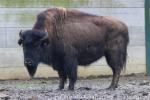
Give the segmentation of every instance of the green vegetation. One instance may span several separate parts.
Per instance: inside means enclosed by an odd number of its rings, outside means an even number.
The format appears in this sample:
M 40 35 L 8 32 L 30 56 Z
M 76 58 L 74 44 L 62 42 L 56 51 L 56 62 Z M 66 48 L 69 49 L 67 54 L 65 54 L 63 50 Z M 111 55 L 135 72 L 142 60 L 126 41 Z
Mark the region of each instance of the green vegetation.
M 70 7 L 74 7 L 88 5 L 89 0 L 0 0 L 0 7 L 48 7 L 57 6 Z
M 25 83 L 20 83 L 16 84 L 17 89 L 18 88 L 25 89 L 33 86 L 31 85 L 33 84 Z

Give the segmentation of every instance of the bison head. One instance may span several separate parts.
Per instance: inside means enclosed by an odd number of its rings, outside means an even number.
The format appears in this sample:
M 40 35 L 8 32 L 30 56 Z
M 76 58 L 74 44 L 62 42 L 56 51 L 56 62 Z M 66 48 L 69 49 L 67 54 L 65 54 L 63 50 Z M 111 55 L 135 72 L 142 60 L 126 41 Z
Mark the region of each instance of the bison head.
M 19 34 L 20 38 L 18 41 L 18 44 L 22 46 L 23 47 L 24 59 L 24 64 L 26 67 L 31 78 L 32 77 L 33 77 L 37 69 L 37 67 L 39 63 L 41 60 L 41 56 L 43 55 L 42 52 L 43 52 L 42 50 L 47 46 L 49 42 L 47 33 L 41 31 L 35 30 L 27 30 L 23 32 L 21 30 Z

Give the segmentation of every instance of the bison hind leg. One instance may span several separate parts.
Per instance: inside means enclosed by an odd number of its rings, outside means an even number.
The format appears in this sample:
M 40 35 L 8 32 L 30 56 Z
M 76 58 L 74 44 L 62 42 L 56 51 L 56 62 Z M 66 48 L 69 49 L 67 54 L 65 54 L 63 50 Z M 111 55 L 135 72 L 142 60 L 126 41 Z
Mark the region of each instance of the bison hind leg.
M 127 55 L 126 51 L 126 47 L 120 47 L 116 45 L 116 47 L 112 47 L 112 48 L 107 50 L 105 53 L 106 60 L 108 64 L 111 68 L 113 73 L 113 77 L 110 87 L 107 89 L 114 89 L 118 87 L 118 83 L 121 71 L 125 66 L 126 62 L 126 53 Z

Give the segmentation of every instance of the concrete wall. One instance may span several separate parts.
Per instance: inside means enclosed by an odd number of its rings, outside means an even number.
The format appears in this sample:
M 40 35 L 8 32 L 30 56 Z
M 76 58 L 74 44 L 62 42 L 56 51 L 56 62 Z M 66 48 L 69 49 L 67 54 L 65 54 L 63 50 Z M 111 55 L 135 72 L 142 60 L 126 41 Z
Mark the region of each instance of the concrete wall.
M 146 68 L 145 63 L 145 43 L 144 20 L 144 0 L 64 0 L 64 2 L 63 3 L 58 0 L 32 0 L 34 1 L 28 0 L 1 0 L 0 3 L 0 58 L 0 79 L 17 78 L 27 78 L 28 76 L 26 69 L 24 67 L 23 63 L 23 59 L 22 48 L 17 45 L 18 35 L 19 31 L 22 29 L 30 29 L 33 25 L 34 24 L 37 13 L 46 9 L 50 7 L 61 6 L 68 7 L 76 9 L 93 14 L 100 15 L 112 16 L 124 22 L 128 25 L 129 29 L 130 43 L 128 49 L 128 54 L 127 69 L 125 73 L 123 74 L 138 73 L 145 73 Z M 89 67 L 79 67 L 79 76 L 98 75 L 111 74 L 111 70 L 110 69 L 107 65 L 105 61 L 105 58 L 101 58 L 103 59 L 93 64 Z M 57 76 L 57 73 L 47 66 L 43 65 L 40 65 L 37 72 L 36 76 L 41 77 L 48 77 Z

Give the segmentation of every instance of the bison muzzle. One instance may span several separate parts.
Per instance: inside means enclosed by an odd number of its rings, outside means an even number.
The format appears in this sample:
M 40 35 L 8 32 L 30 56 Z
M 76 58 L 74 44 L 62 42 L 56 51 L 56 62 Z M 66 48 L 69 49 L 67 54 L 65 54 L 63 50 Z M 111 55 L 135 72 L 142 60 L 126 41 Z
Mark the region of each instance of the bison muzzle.
M 24 63 L 28 71 L 30 76 L 33 77 L 36 71 L 37 67 L 39 63 L 42 63 L 53 66 L 53 69 L 57 71 L 60 79 L 59 89 L 63 89 L 67 78 L 69 79 L 69 85 L 68 90 L 74 90 L 74 85 L 77 79 L 77 66 L 80 65 L 84 65 L 84 66 L 88 65 L 104 56 L 108 64 L 111 68 L 113 73 L 113 78 L 109 89 L 114 89 L 117 87 L 121 71 L 125 66 L 126 62 L 127 50 L 127 46 L 129 41 L 128 30 L 127 26 L 122 22 L 111 17 L 107 16 L 98 16 L 71 9 L 59 8 L 52 8 L 38 14 L 36 22 L 33 28 L 30 30 L 21 31 L 19 34 L 20 39 L 19 39 L 17 44 L 22 45 L 23 49 L 24 57 Z

